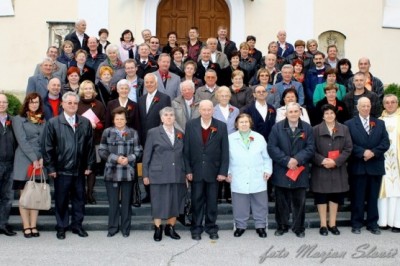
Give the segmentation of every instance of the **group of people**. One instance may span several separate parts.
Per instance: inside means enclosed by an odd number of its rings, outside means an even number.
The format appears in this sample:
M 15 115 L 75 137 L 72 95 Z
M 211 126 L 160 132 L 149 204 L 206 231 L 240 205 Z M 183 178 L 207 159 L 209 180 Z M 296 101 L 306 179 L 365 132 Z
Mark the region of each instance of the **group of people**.
M 383 83 L 369 72 L 371 64 L 366 57 L 358 61 L 359 72 L 352 74 L 350 60 L 337 58 L 337 46 L 329 46 L 326 59 L 315 40 L 296 41 L 294 46 L 286 42 L 286 33 L 279 30 L 276 41 L 270 43 L 265 57 L 255 48 L 256 38 L 250 35 L 237 49 L 235 43 L 227 38 L 227 28 L 222 26 L 218 28 L 217 38 L 211 37 L 203 45 L 196 27 L 189 29 L 187 43 L 177 44 L 175 32 L 168 33 L 168 44 L 161 49 L 159 39 L 147 30 L 142 31 L 144 42 L 136 46 L 131 30 L 122 32 L 119 46 L 107 42 L 108 30 L 100 29 L 99 39 L 85 35 L 86 22 L 79 19 L 73 32 L 67 36 L 60 55 L 55 47 L 49 47 L 46 58 L 37 67 L 36 74 L 29 78 L 23 107 L 19 115 L 12 117 L 7 114 L 7 97 L 0 93 L 0 144 L 5 148 L 0 151 L 1 187 L 0 233 L 16 235 L 7 224 L 13 189 L 21 191 L 27 180 L 27 168 L 40 169 L 54 180 L 57 239 L 65 239 L 67 229 L 82 237 L 89 236 L 82 226 L 85 204 L 97 204 L 93 192 L 96 175 L 104 175 L 109 204 L 108 237 L 112 237 L 120 231 L 127 238 L 131 229 L 133 187 L 138 181 L 138 163 L 142 162 L 142 175 L 146 190 L 145 202 L 151 201 L 155 241 L 161 241 L 164 234 L 174 239 L 181 238 L 175 229 L 177 218 L 182 215 L 187 197 L 191 198 L 191 236 L 198 241 L 205 230 L 213 240 L 219 238 L 217 222 L 218 204 L 224 200 L 232 204 L 235 231 L 233 236 L 240 237 L 246 230 L 251 212 L 260 238 L 267 238 L 268 216 L 268 200 L 275 200 L 276 237 L 285 234 L 291 228 L 297 237 L 305 237 L 305 203 L 307 188 L 313 192 L 321 222 L 320 235 L 341 234 L 336 224 L 338 206 L 343 203 L 346 193 L 350 189 L 352 233 L 359 234 L 364 224 L 373 234 L 380 234 L 380 228 L 391 227 L 393 232 L 400 232 L 398 139 L 398 98 L 393 95 L 383 95 Z M 38 211 L 20 208 L 24 237 L 38 237 L 37 223 Z M 367 201 L 367 218 L 364 222 L 364 205 Z M 70 223 L 68 205 L 72 205 Z

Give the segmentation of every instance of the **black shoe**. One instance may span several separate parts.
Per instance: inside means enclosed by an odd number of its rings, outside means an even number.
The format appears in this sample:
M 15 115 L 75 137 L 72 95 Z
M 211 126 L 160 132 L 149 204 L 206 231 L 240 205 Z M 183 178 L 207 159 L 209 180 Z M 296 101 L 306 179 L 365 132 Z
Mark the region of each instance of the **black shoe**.
M 173 239 L 179 240 L 180 238 L 180 237 L 176 232 L 174 226 L 167 224 L 165 228 L 165 235 L 171 237 Z
M 359 228 L 352 228 L 351 232 L 354 234 L 361 234 L 361 229 Z
M 388 226 L 379 226 L 379 229 L 384 230 L 388 230 L 391 228 Z
M 219 236 L 217 232 L 211 232 L 213 233 L 209 233 L 209 237 L 211 240 L 215 240 L 219 239 Z
M 96 199 L 94 198 L 92 194 L 89 194 L 87 197 L 87 203 L 91 205 L 96 205 L 97 203 Z
M 32 237 L 32 233 L 31 228 L 25 228 L 24 230 L 23 228 L 23 233 L 25 238 L 31 238 Z
M 72 229 L 72 233 L 75 234 L 79 235 L 81 237 L 88 237 L 88 233 L 82 228 L 75 228 L 77 229 Z
M 32 237 L 39 237 L 40 235 L 40 234 L 37 229 L 38 228 L 34 227 L 30 229 L 32 230 L 31 231 Z M 36 232 L 34 232 L 35 229 Z
M 245 229 L 237 228 L 234 233 L 234 237 L 241 237 L 245 231 Z
M 200 240 L 201 240 L 201 235 L 199 234 L 193 234 L 192 232 L 192 239 L 197 241 Z
M 274 234 L 276 236 L 281 236 L 286 233 L 288 232 L 288 228 L 284 226 L 278 226 L 278 227 Z
M 113 237 L 114 236 L 119 232 L 117 231 L 113 233 L 109 232 L 108 231 L 107 237 Z
M 141 203 L 150 203 L 150 198 L 151 197 L 147 196 L 146 197 L 142 199 Z
M 340 235 L 340 231 L 338 230 L 337 226 L 331 226 L 333 227 L 328 227 L 328 230 L 334 235 Z
M 64 240 L 66 238 L 65 231 L 63 230 L 58 230 L 56 235 L 57 237 L 57 239 L 62 240 Z
M 153 237 L 154 241 L 157 241 L 158 242 L 162 240 L 162 237 L 163 227 L 161 224 L 159 227 L 155 226 L 154 228 L 155 228 L 154 236 Z
M 0 234 L 3 234 L 7 236 L 15 236 L 17 233 L 12 230 L 11 228 L 6 226 L 5 228 L 0 228 Z
M 218 199 L 217 202 L 218 204 L 222 204 L 222 199 Z
M 323 236 L 327 236 L 328 235 L 328 231 L 327 227 L 320 227 L 319 234 Z
M 226 201 L 229 205 L 230 204 L 232 203 L 232 199 L 231 198 L 227 198 Z
M 295 233 L 297 237 L 302 238 L 306 237 L 305 236 L 305 232 L 303 231 L 296 231 Z
M 377 227 L 375 228 L 367 228 L 367 230 L 371 232 L 371 233 L 376 235 L 380 235 L 381 233 L 380 229 Z
M 256 231 L 260 238 L 266 238 L 267 236 L 267 232 L 266 234 L 265 228 L 257 228 Z
M 391 231 L 394 233 L 400 233 L 400 228 L 392 227 Z

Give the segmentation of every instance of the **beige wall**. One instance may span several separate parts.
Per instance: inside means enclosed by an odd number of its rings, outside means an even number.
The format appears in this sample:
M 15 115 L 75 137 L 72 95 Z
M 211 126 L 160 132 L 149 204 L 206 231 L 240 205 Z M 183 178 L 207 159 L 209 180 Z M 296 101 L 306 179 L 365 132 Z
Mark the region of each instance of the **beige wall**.
M 398 64 L 400 57 L 398 50 L 398 45 L 400 41 L 400 29 L 385 29 L 381 27 L 382 21 L 383 3 L 379 0 L 351 0 L 338 0 L 334 2 L 325 0 L 314 0 L 314 38 L 318 38 L 319 33 L 329 30 L 335 30 L 341 32 L 347 37 L 345 47 L 347 56 L 353 63 L 353 70 L 357 71 L 357 59 L 362 56 L 366 56 L 371 59 L 372 67 L 371 72 L 378 77 L 386 84 L 394 82 L 400 84 L 400 76 L 398 72 Z M 3 62 L 0 66 L 0 90 L 12 91 L 13 90 L 22 91 L 26 89 L 27 79 L 33 72 L 35 65 L 44 57 L 48 44 L 48 25 L 45 21 L 73 21 L 77 19 L 78 1 L 40 0 L 41 7 L 38 7 L 38 1 L 15 1 L 15 17 L 0 17 L 0 30 L 2 37 L 0 44 L 0 49 L 3 53 Z M 257 0 L 253 1 L 243 0 L 245 11 L 245 33 L 242 40 L 233 40 L 238 44 L 245 39 L 246 35 L 251 34 L 257 36 L 257 46 L 264 54 L 267 50 L 267 43 L 276 39 L 276 32 L 285 26 L 286 17 L 279 14 L 285 14 L 285 1 L 273 1 Z M 110 41 L 117 43 L 121 32 L 127 28 L 132 30 L 138 43 L 143 42 L 140 33 L 145 26 L 143 15 L 144 0 L 129 1 L 123 0 L 109 0 L 109 19 Z M 294 19 L 302 19 L 300 15 Z M 35 16 L 31 11 L 35 9 Z M 290 42 L 295 42 L 289 37 Z

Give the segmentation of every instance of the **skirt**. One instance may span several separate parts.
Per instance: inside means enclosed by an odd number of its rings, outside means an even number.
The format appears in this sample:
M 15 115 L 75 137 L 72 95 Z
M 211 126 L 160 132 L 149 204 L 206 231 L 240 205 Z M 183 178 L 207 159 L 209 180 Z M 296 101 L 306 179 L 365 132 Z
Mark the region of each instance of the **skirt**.
M 172 184 L 150 184 L 150 191 L 151 199 L 152 213 L 153 219 L 168 219 L 172 217 L 177 217 L 184 212 L 186 189 L 186 183 L 174 183 Z
M 330 201 L 339 205 L 343 205 L 344 203 L 344 199 L 346 192 L 334 193 L 318 193 L 314 192 L 314 201 L 315 205 L 322 204 L 328 204 L 329 200 Z

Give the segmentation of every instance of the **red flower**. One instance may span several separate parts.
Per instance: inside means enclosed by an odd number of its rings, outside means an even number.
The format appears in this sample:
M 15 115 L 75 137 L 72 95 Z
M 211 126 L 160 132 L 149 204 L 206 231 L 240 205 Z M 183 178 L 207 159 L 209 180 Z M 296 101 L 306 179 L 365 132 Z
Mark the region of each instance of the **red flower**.
M 38 121 L 39 124 L 43 124 L 44 122 L 44 120 L 42 119 Z
M 96 103 L 94 102 L 92 102 L 91 105 L 92 108 L 96 106 Z
M 337 128 L 333 128 L 332 131 L 332 133 L 337 133 L 338 129 L 337 131 Z
M 338 109 L 338 111 L 343 111 L 343 107 L 339 106 Z
M 268 112 L 272 114 L 273 113 L 275 112 L 273 108 L 269 108 L 268 111 Z
M 88 72 L 88 68 L 85 67 L 83 70 L 84 73 Z
M 76 128 L 78 127 L 78 123 L 76 123 L 73 125 L 75 129 Z
M 178 134 L 177 132 L 177 139 L 182 139 L 183 138 L 183 134 L 179 132 Z
M 216 69 L 216 65 L 214 63 L 210 64 L 210 67 L 208 68 L 212 69 Z
M 5 123 L 5 125 L 6 127 L 10 127 L 12 123 L 11 120 L 7 120 Z
M 99 121 L 96 125 L 96 129 L 99 130 L 103 129 L 104 127 L 104 125 L 100 122 Z
M 229 107 L 229 111 L 231 114 L 234 110 L 234 108 L 233 107 Z
M 274 87 L 272 87 L 270 91 L 271 94 L 272 92 L 272 94 L 276 92 L 276 88 Z
M 159 102 L 159 98 L 158 97 L 154 97 L 153 99 L 153 103 L 155 103 Z
M 152 67 L 152 64 L 150 60 L 149 60 L 147 64 L 148 66 Z
M 210 127 L 211 133 L 213 133 L 217 132 L 217 128 L 212 126 Z
M 198 85 L 199 82 L 198 79 L 196 79 L 193 81 L 195 85 Z
M 254 141 L 254 137 L 253 136 L 249 136 L 249 140 L 252 141 Z
M 127 108 L 128 112 L 129 111 L 133 110 L 133 106 L 132 105 L 128 105 Z
M 376 126 L 375 122 L 374 121 L 370 121 L 370 127 L 372 128 Z
M 111 87 L 111 91 L 115 91 L 116 90 L 116 86 L 114 85 L 112 86 Z
M 131 87 L 136 88 L 139 86 L 136 84 Z
M 236 93 L 236 94 L 240 92 L 240 88 L 238 89 L 234 89 L 234 93 Z
M 306 139 L 306 136 L 305 132 L 302 132 L 299 137 L 304 140 Z
M 127 137 L 128 135 L 128 133 L 127 132 L 123 132 L 122 135 L 122 137 Z

